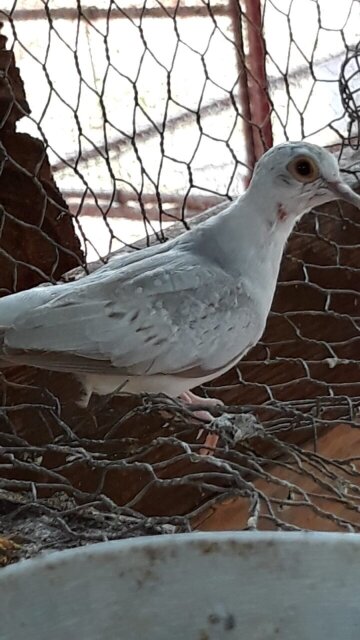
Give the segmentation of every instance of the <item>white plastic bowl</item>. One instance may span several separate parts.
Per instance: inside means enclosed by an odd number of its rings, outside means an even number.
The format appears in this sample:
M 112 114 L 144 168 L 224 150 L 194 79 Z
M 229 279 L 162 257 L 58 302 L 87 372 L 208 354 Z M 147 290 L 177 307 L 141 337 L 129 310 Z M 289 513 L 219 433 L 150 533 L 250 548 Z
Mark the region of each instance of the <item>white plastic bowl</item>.
M 255 533 L 194 534 L 154 537 L 99 544 L 49 555 L 0 570 L 0 640 L 286 640 L 360 640 L 360 536 L 348 534 Z

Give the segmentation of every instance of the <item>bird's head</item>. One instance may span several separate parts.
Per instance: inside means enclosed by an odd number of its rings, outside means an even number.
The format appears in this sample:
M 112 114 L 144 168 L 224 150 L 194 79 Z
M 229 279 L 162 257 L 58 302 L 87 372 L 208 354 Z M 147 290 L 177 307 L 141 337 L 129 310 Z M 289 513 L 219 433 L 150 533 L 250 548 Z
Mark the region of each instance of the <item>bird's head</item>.
M 271 193 L 275 205 L 278 207 L 276 215 L 280 218 L 289 219 L 293 222 L 314 207 L 335 200 L 341 200 L 351 203 L 360 209 L 360 198 L 341 178 L 337 161 L 333 155 L 326 150 L 316 145 L 304 142 L 279 144 L 265 153 L 257 164 L 250 187 L 252 191 L 256 190 L 258 196 L 261 189 L 265 203 Z

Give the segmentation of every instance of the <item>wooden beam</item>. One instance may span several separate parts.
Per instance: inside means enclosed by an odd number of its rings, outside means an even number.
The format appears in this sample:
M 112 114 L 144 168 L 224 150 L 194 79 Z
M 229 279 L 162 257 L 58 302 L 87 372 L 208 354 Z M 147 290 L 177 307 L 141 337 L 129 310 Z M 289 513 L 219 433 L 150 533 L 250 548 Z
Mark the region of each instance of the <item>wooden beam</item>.
M 360 430 L 342 423 L 325 434 L 318 440 L 318 453 L 323 459 L 313 466 L 310 455 L 301 455 L 303 469 L 298 468 L 291 455 L 280 460 L 289 462 L 293 469 L 279 464 L 268 467 L 267 472 L 274 481 L 261 479 L 254 481 L 255 490 L 266 495 L 273 507 L 275 516 L 286 525 L 303 529 L 322 531 L 347 531 L 346 521 L 354 522 L 354 530 L 360 531 Z M 234 498 L 214 506 L 195 523 L 195 529 L 204 531 L 243 530 L 252 526 L 254 521 L 249 522 L 250 502 L 242 498 Z M 256 529 L 265 530 L 274 530 L 278 528 L 274 520 L 269 516 L 265 501 L 262 501 Z M 303 446 L 304 451 L 310 453 L 314 444 L 310 442 Z M 357 454 L 359 458 L 345 463 L 346 459 Z M 310 503 L 306 505 L 306 496 Z M 299 490 L 292 490 L 292 485 Z

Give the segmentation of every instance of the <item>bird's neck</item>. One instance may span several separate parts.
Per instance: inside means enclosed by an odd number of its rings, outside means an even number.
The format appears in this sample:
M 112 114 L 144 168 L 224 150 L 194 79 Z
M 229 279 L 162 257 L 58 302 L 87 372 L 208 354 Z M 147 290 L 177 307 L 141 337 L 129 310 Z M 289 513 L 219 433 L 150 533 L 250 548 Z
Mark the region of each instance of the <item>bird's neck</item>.
M 261 298 L 264 305 L 268 311 L 274 293 L 282 256 L 288 237 L 294 225 L 294 221 L 289 217 L 278 214 L 279 204 L 276 200 L 254 193 L 249 190 L 225 210 L 207 221 L 196 229 L 197 241 L 197 250 L 218 263 L 224 270 L 238 280 L 257 297 Z
M 283 248 L 296 223 L 297 218 L 291 209 L 291 203 L 281 200 L 277 191 L 270 184 L 268 189 L 261 188 L 254 179 L 246 192 L 238 199 L 237 203 L 238 209 L 242 219 L 247 218 L 252 221 L 259 235 L 264 238 L 265 242 L 279 245 Z
M 231 215 L 233 217 L 232 224 L 236 225 L 236 212 L 240 223 L 238 235 L 241 239 L 241 245 L 238 249 L 238 266 L 239 279 L 243 282 L 250 295 L 257 299 L 264 311 L 265 316 L 269 312 L 272 302 L 278 278 L 282 258 L 287 240 L 295 224 L 295 220 L 276 199 L 276 197 L 260 196 L 248 190 L 237 202 Z M 246 256 L 245 265 L 240 255 Z
M 265 195 L 258 193 L 250 187 L 238 200 L 233 203 L 224 211 L 208 221 L 208 229 L 213 231 L 207 236 L 215 238 L 215 246 L 221 254 L 220 259 L 231 262 L 233 271 L 243 273 L 246 263 L 253 272 L 255 263 L 258 267 L 267 269 L 271 267 L 278 270 L 283 252 L 288 238 L 297 219 L 286 211 L 284 206 L 276 200 L 276 195 Z M 206 234 L 206 225 L 204 229 Z

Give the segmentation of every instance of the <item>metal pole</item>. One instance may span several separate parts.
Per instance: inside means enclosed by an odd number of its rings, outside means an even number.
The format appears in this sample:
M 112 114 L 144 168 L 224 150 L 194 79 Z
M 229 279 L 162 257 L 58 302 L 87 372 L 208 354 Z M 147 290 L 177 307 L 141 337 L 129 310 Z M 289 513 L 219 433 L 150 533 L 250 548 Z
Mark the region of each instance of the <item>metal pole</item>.
M 242 12 L 239 4 L 239 0 L 229 0 L 229 10 L 232 21 L 237 57 L 237 63 L 239 75 L 238 81 L 239 99 L 241 107 L 241 114 L 243 118 L 243 131 L 245 151 L 245 161 L 249 170 L 244 182 L 248 183 L 251 177 L 252 171 L 256 162 L 251 112 L 250 105 L 250 99 L 246 66 L 246 59 L 243 38 L 243 27 Z
M 248 53 L 246 59 L 246 69 L 252 126 L 255 154 L 257 160 L 267 149 L 273 146 L 273 140 L 271 120 L 271 103 L 268 91 L 265 60 L 266 54 L 266 50 L 261 13 L 261 0 L 238 0 L 243 3 L 244 9 L 243 14 L 246 19 L 246 25 L 248 41 Z

